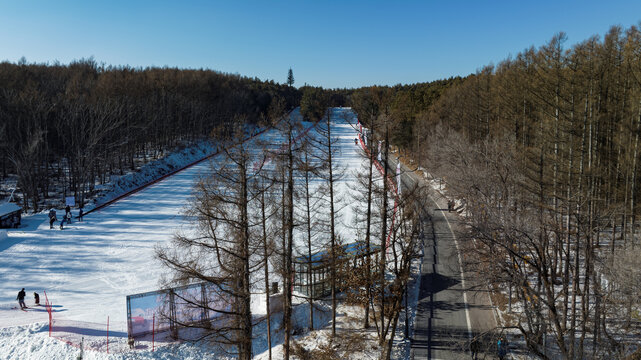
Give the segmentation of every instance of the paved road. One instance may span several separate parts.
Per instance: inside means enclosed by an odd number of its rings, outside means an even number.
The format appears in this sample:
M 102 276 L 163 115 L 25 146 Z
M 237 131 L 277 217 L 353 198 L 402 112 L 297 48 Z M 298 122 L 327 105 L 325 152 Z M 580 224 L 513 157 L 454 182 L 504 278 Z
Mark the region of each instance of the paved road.
M 411 354 L 412 359 L 471 359 L 469 347 L 472 338 L 486 339 L 485 334 L 496 326 L 494 315 L 488 295 L 471 284 L 471 276 L 462 276 L 456 235 L 459 224 L 456 215 L 447 212 L 446 200 L 432 189 L 428 189 L 420 204 L 422 208 L 424 253 L 420 283 L 419 298 L 417 309 Z M 403 176 L 403 188 L 410 188 L 417 184 L 426 185 L 417 174 L 404 167 Z M 488 349 L 478 357 L 488 359 L 493 358 L 492 340 L 480 340 L 482 346 Z

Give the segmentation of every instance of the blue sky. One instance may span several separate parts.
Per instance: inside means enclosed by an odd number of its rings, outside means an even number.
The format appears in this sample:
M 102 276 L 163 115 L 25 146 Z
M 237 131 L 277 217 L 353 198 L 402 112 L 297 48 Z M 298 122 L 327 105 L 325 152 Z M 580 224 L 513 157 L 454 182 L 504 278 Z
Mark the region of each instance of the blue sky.
M 516 1 L 328 1 L 282 1 L 274 0 L 252 1 L 161 1 L 59 1 L 0 0 L 0 60 L 18 61 L 23 55 L 29 62 L 63 62 L 92 56 L 100 63 L 138 67 L 163 66 L 186 68 L 205 68 L 285 83 L 288 67 L 293 67 L 297 87 L 306 84 L 333 88 L 423 82 L 472 73 L 484 65 L 498 62 L 531 46 L 541 46 L 560 30 L 568 34 L 568 46 L 594 35 L 604 35 L 613 24 L 628 27 L 641 21 L 641 1 Z

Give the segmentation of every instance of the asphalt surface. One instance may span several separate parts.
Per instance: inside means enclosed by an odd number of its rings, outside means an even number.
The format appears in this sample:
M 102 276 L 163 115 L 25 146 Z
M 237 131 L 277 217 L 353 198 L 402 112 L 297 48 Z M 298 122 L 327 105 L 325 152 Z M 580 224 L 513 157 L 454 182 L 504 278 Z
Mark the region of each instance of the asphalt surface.
M 458 250 L 460 244 L 456 236 L 460 226 L 457 214 L 447 212 L 447 201 L 437 192 L 429 187 L 418 174 L 402 165 L 402 181 L 404 190 L 415 187 L 417 183 L 426 188 L 426 192 L 417 205 L 422 209 L 422 239 L 424 247 L 424 253 L 420 278 L 419 300 L 417 306 L 415 324 L 411 347 L 411 359 L 473 359 L 470 347 L 473 338 L 480 345 L 479 359 L 496 359 L 492 332 L 496 326 L 495 315 L 485 286 L 479 286 L 470 274 L 462 274 L 461 255 Z

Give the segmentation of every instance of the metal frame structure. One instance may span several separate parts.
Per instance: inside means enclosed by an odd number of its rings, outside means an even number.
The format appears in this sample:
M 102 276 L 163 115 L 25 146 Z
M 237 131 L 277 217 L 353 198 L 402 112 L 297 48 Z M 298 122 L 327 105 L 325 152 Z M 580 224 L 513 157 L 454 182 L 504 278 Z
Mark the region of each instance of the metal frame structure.
M 170 330 L 173 336 L 177 337 L 178 326 L 192 324 L 205 321 L 210 321 L 220 316 L 216 311 L 210 312 L 211 304 L 215 296 L 215 290 L 208 291 L 208 287 L 214 287 L 219 285 L 212 283 L 201 282 L 188 285 L 142 293 L 127 295 L 127 317 L 128 335 L 133 338 L 147 335 L 154 332 Z M 132 303 L 135 304 L 137 299 L 147 298 L 160 297 L 160 301 L 156 300 L 151 302 L 156 304 L 154 314 L 155 324 L 149 329 L 141 331 L 136 329 L 135 321 L 132 315 Z M 196 297 L 189 297 L 190 290 L 196 290 L 191 293 Z M 143 323 L 149 319 L 143 319 Z

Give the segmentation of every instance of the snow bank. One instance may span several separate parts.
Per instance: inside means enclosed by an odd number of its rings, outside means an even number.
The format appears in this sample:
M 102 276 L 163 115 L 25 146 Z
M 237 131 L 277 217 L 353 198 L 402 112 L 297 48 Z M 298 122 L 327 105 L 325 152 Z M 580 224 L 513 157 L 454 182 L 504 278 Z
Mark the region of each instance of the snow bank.
M 105 186 L 106 190 L 102 196 L 98 198 L 93 206 L 87 206 L 87 211 L 95 207 L 106 203 L 132 190 L 139 188 L 176 170 L 203 159 L 215 153 L 217 147 L 210 141 L 206 140 L 198 143 L 191 147 L 180 149 L 161 159 L 148 163 L 141 167 L 139 171 L 129 173 L 119 177 L 113 182 Z

